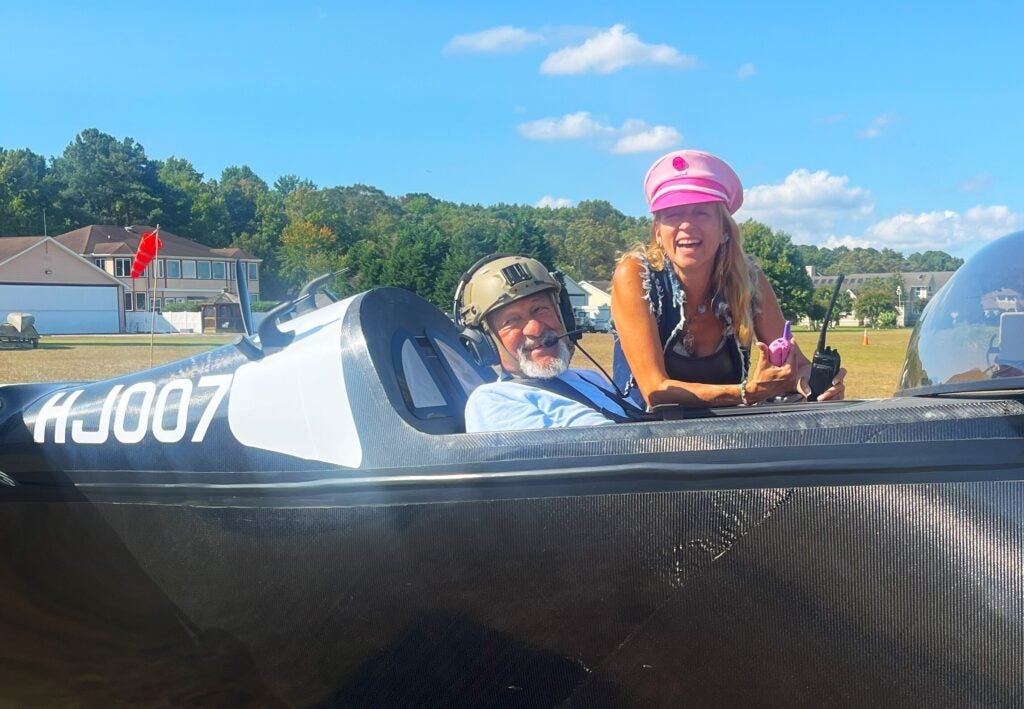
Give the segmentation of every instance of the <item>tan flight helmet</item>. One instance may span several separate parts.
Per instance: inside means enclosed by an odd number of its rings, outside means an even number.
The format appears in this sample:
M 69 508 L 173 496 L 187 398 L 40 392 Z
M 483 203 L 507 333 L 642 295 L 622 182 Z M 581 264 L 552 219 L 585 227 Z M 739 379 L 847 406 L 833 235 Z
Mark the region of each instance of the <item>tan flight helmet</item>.
M 559 308 L 559 293 L 562 287 L 558 280 L 545 266 L 535 259 L 518 255 L 496 254 L 481 259 L 462 276 L 456 290 L 454 308 L 456 323 L 463 331 L 463 336 L 472 344 L 476 344 L 478 357 L 483 361 L 489 360 L 481 350 L 482 340 L 489 340 L 496 348 L 505 349 L 499 338 L 488 328 L 486 316 L 496 309 L 520 299 L 541 292 L 550 291 L 564 329 L 566 324 Z

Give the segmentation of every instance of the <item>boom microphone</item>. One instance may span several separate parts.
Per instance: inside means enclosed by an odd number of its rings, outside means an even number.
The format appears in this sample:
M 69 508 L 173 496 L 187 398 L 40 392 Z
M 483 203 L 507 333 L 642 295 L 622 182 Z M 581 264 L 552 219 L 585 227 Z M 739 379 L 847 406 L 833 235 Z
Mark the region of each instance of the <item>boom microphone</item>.
M 561 339 L 569 337 L 583 332 L 582 328 L 569 331 L 561 335 L 556 335 L 550 332 L 547 333 L 540 341 L 540 346 L 545 348 L 554 346 Z

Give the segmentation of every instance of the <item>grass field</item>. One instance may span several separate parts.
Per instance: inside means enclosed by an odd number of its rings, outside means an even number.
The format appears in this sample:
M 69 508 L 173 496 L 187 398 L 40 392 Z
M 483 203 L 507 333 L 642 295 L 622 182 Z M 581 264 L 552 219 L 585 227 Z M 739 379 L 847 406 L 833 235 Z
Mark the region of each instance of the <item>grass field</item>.
M 232 336 L 159 335 L 154 338 L 155 345 L 151 356 L 149 335 L 127 335 L 123 336 L 43 336 L 37 349 L 15 350 L 0 350 L 0 383 L 59 381 L 81 381 L 105 379 L 137 371 L 161 364 L 186 357 L 233 340 Z
M 158 335 L 151 353 L 149 335 L 126 335 L 122 336 L 45 336 L 36 350 L 0 350 L 0 383 L 55 381 L 84 381 L 110 378 L 150 367 L 152 363 L 157 365 L 192 355 L 231 341 L 232 336 Z M 869 344 L 863 345 L 863 330 L 840 329 L 829 333 L 829 344 L 840 351 L 844 367 L 848 369 L 847 398 L 879 398 L 891 396 L 895 390 L 911 330 L 868 330 Z M 587 334 L 581 344 L 611 373 L 612 341 L 609 334 Z M 802 350 L 810 356 L 816 346 L 817 332 L 797 331 L 794 335 Z M 594 368 L 584 356 L 578 354 L 573 361 L 574 366 Z
M 846 398 L 882 398 L 891 396 L 896 388 L 911 329 L 868 330 L 869 345 L 863 345 L 864 330 L 842 329 L 828 332 L 828 345 L 839 350 L 843 365 L 848 371 L 846 382 Z M 611 336 L 602 334 L 587 334 L 582 341 L 582 346 L 611 373 L 612 347 Z M 802 351 L 809 357 L 814 353 L 819 333 L 807 331 L 794 331 L 794 336 Z M 578 354 L 573 360 L 573 366 L 595 368 L 584 356 Z

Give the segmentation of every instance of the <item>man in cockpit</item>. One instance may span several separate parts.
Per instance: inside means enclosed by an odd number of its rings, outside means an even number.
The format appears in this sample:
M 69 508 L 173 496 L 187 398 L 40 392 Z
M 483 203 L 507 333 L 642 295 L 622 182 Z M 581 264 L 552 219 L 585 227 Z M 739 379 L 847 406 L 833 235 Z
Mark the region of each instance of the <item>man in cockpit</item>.
M 498 381 L 479 386 L 470 394 L 465 411 L 466 431 L 472 432 L 595 425 L 640 420 L 643 413 L 617 392 L 612 384 L 594 371 L 568 368 L 573 350 L 559 307 L 560 283 L 539 261 L 522 256 L 495 256 L 478 262 L 460 281 L 455 298 L 456 321 L 481 350 L 489 349 L 498 355 L 502 371 Z

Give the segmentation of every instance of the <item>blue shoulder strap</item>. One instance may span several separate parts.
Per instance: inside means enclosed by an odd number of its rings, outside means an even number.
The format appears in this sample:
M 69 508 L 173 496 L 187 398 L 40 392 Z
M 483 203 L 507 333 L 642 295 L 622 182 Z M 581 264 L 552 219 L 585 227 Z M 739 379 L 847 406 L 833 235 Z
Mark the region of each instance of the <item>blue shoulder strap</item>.
M 591 408 L 616 423 L 625 423 L 642 421 L 655 419 L 638 409 L 630 400 L 623 397 L 613 390 L 606 389 L 593 382 L 589 382 L 621 407 L 625 415 L 610 410 L 600 406 L 574 387 L 558 377 L 546 378 L 524 378 L 516 377 L 515 381 L 558 394 Z

